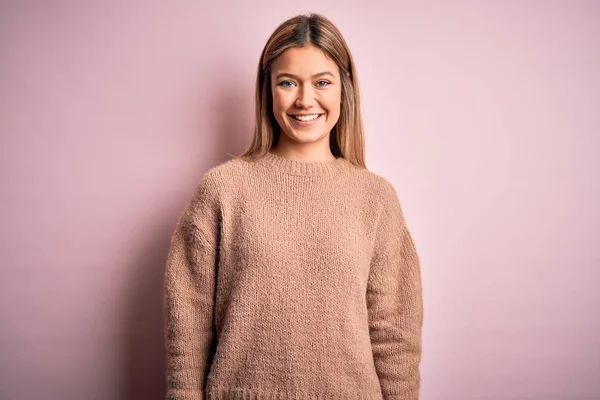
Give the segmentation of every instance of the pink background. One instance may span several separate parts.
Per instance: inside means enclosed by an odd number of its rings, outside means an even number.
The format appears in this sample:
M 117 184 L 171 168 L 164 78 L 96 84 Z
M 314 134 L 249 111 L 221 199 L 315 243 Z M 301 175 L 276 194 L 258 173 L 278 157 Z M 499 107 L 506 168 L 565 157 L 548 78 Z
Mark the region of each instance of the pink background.
M 322 1 L 198 2 L 3 1 L 0 6 L 1 245 L 0 250 L 0 399 L 161 399 L 164 395 L 161 291 L 164 261 L 176 219 L 204 170 L 243 150 L 251 134 L 254 75 L 261 48 L 278 23 L 298 12 L 322 12 L 340 27 L 353 51 L 359 72 L 367 132 L 367 162 L 370 169 L 388 178 L 396 187 L 421 255 L 425 293 L 425 315 L 422 400 L 509 399 L 600 399 L 600 1 L 506 1 L 375 2 Z

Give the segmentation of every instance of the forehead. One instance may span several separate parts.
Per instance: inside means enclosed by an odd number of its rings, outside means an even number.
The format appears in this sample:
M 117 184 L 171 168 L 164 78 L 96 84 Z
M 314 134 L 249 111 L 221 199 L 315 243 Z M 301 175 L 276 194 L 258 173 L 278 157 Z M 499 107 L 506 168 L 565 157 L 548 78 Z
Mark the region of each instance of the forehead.
M 308 76 L 325 71 L 328 71 L 337 76 L 337 67 L 336 63 L 326 56 L 322 50 L 312 45 L 302 47 L 296 47 L 288 49 L 279 56 L 273 63 L 271 68 L 273 72 L 285 72 L 301 76 Z

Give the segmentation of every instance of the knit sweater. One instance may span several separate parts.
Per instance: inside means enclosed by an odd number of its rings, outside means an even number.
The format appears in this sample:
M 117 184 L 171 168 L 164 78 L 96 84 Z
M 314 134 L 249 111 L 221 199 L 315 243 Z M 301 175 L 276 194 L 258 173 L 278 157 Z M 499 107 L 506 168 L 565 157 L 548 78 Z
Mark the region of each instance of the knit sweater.
M 394 188 L 385 178 L 340 158 L 334 160 L 305 162 L 268 153 L 259 159 L 237 158 L 221 163 L 203 174 L 185 210 L 181 213 L 172 238 L 166 264 L 164 292 L 167 398 L 174 400 L 282 399 L 418 400 L 420 383 L 421 337 L 423 314 L 421 277 L 418 257 Z

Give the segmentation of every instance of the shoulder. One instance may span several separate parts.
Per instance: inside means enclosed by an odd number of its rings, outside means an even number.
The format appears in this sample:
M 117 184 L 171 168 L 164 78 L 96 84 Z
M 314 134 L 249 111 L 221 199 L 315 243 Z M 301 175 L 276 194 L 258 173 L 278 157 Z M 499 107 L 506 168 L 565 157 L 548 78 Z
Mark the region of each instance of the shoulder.
M 358 171 L 359 180 L 362 181 L 361 187 L 366 188 L 362 191 L 368 198 L 372 208 L 372 215 L 379 221 L 393 221 L 400 224 L 404 224 L 404 212 L 398 192 L 392 181 L 380 174 L 363 168 L 362 171 Z
M 394 203 L 399 201 L 396 189 L 393 183 L 387 178 L 380 174 L 367 169 L 366 168 L 356 167 L 352 173 L 357 181 L 361 182 L 361 186 L 365 187 L 368 191 L 378 202 L 386 204 Z
M 214 166 L 205 171 L 201 176 L 196 186 L 194 197 L 205 197 L 217 200 L 225 193 L 236 187 L 239 183 L 244 181 L 244 176 L 247 175 L 249 168 L 249 162 L 241 158 L 233 158 Z
M 219 183 L 223 183 L 236 178 L 234 177 L 243 172 L 246 167 L 246 162 L 241 159 L 234 158 L 223 162 L 210 168 L 205 172 L 203 174 L 199 182 L 218 185 Z

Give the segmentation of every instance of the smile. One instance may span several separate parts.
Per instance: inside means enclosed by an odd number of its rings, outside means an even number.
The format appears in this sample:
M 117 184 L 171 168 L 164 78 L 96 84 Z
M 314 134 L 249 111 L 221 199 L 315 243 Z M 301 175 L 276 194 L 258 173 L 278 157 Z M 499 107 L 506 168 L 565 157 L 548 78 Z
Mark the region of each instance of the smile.
M 291 117 L 299 121 L 306 122 L 308 122 L 316 120 L 322 114 L 312 114 L 308 115 L 291 115 Z

